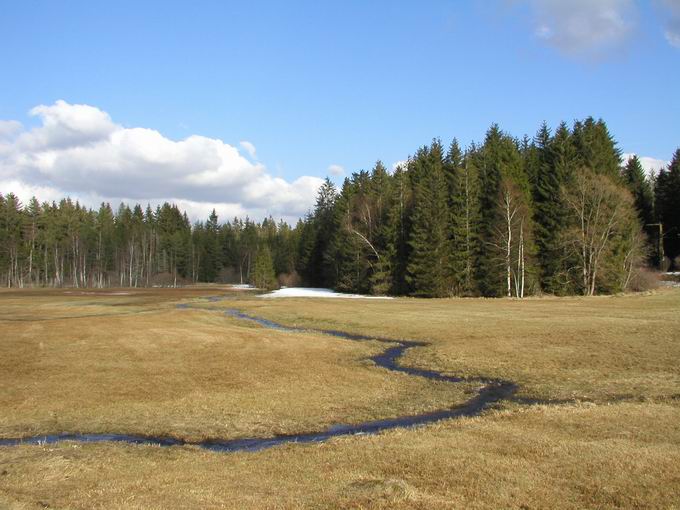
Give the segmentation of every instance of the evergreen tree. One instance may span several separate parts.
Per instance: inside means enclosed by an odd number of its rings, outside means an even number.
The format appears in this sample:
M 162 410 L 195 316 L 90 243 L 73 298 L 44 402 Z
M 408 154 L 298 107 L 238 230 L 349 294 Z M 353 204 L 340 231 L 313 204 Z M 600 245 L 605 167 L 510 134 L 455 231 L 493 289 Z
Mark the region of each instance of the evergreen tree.
M 655 192 L 655 200 L 657 221 L 663 225 L 663 244 L 665 256 L 670 260 L 670 270 L 680 270 L 680 260 L 676 260 L 680 255 L 680 207 L 678 207 L 678 196 L 680 196 L 680 149 L 676 149 L 671 162 L 667 169 L 662 169 L 656 179 Z
M 409 285 L 407 279 L 407 267 L 411 252 L 409 241 L 411 226 L 411 213 L 413 205 L 413 192 L 408 180 L 408 167 L 399 166 L 395 171 L 392 180 L 391 206 L 387 214 L 387 220 L 385 232 L 386 242 L 386 250 L 391 269 L 391 293 L 402 295 L 409 293 Z M 407 166 L 412 166 L 412 160 Z
M 331 249 L 335 270 L 335 288 L 340 291 L 347 292 L 360 292 L 365 291 L 368 285 L 367 272 L 369 260 L 364 254 L 363 243 L 359 237 L 360 233 L 355 229 L 354 218 L 358 187 L 357 183 L 348 178 L 344 182 L 341 192 L 335 203 L 335 226 Z M 354 174 L 355 179 L 358 174 Z
M 425 147 L 420 150 L 414 159 L 413 166 L 414 206 L 412 220 L 412 228 L 409 243 L 412 250 L 407 268 L 408 274 L 407 278 L 414 290 L 414 295 L 428 297 L 442 297 L 450 294 L 449 265 L 449 244 L 448 239 L 449 221 L 446 180 L 443 168 L 443 153 L 440 141 L 435 140 L 429 148 Z
M 215 209 L 213 209 L 202 231 L 201 239 L 199 244 L 201 262 L 200 266 L 202 270 L 200 274 L 202 281 L 214 281 L 219 273 L 222 265 L 221 257 L 220 238 L 218 219 Z
M 255 260 L 252 277 L 252 284 L 256 287 L 262 289 L 271 290 L 277 287 L 277 283 L 276 278 L 273 261 L 270 250 L 266 243 L 263 243 L 257 253 Z
M 507 295 L 507 263 L 506 250 L 502 237 L 503 233 L 507 231 L 507 212 L 504 208 L 507 190 L 501 185 L 505 182 L 512 183 L 512 188 L 518 190 L 521 198 L 521 211 L 530 211 L 529 183 L 523 167 L 523 161 L 516 141 L 501 131 L 497 125 L 493 125 L 487 133 L 484 145 L 481 150 L 480 181 L 481 188 L 480 201 L 480 255 L 478 264 L 480 291 L 487 296 Z M 523 247 L 526 257 L 531 255 L 531 248 Z M 531 230 L 530 222 L 526 220 L 524 228 Z M 532 274 L 531 265 L 524 273 Z M 530 239 L 531 235 L 526 235 L 525 240 Z
M 574 158 L 569 132 L 566 124 L 562 123 L 552 138 L 545 122 L 534 139 L 537 153 L 537 162 L 533 188 L 535 239 L 540 270 L 540 284 L 545 291 L 558 294 L 565 292 L 565 280 L 563 274 L 563 249 L 561 245 L 562 233 L 566 225 L 566 208 L 562 196 L 562 189 L 569 181 L 572 170 Z
M 607 127 L 605 122 L 601 119 L 595 121 L 591 116 L 583 121 L 577 121 L 574 126 L 573 133 L 573 140 L 580 168 L 588 168 L 597 173 L 602 174 L 616 181 L 620 175 L 621 153 Z
M 190 223 L 188 217 L 174 205 L 165 203 L 154 208 L 122 203 L 115 214 L 107 203 L 94 212 L 67 198 L 57 203 L 39 204 L 34 198 L 24 207 L 12 193 L 0 194 L 0 277 L 5 285 L 104 286 L 180 285 L 190 281 L 244 282 L 277 276 L 288 285 L 294 283 L 298 272 L 308 284 L 364 293 L 433 296 L 457 295 L 522 296 L 536 289 L 534 255 L 539 261 L 541 286 L 554 293 L 616 292 L 626 288 L 642 253 L 639 220 L 624 213 L 628 197 L 623 182 L 633 191 L 642 220 L 649 221 L 651 199 L 649 184 L 635 159 L 619 172 L 619 151 L 604 122 L 588 119 L 576 123 L 572 134 L 563 122 L 552 137 L 544 124 L 534 139 L 513 139 L 494 125 L 488 130 L 483 147 L 473 146 L 463 155 L 455 139 L 444 158 L 441 143 L 436 140 L 391 175 L 379 161 L 370 172 L 359 171 L 346 180 L 339 196 L 329 179 L 321 187 L 314 210 L 293 228 L 270 217 L 258 223 L 246 217 L 220 225 L 215 211 L 205 222 Z M 573 205 L 579 187 L 597 202 L 599 187 L 613 203 L 595 211 L 616 212 L 616 228 L 605 232 L 607 241 L 594 268 L 583 263 L 582 252 L 572 248 L 579 230 L 578 211 Z M 680 255 L 680 221 L 675 201 L 680 191 L 680 153 L 676 153 L 669 168 L 660 172 L 654 188 L 656 220 L 663 222 L 665 251 L 673 258 Z M 593 273 L 586 282 L 573 268 L 582 268 Z
M 450 270 L 454 295 L 474 295 L 477 291 L 475 267 L 479 251 L 478 247 L 479 237 L 479 192 L 478 171 L 474 156 L 476 149 L 473 145 L 462 161 L 457 158 L 457 143 L 449 152 L 447 159 L 450 175 L 449 182 L 450 198 L 449 202 L 450 220 Z
M 624 181 L 633 195 L 635 202 L 635 206 L 638 212 L 639 217 L 643 224 L 650 224 L 653 220 L 653 196 L 651 187 L 649 181 L 646 176 L 639 159 L 635 154 L 628 161 L 623 170 L 623 177 Z
M 304 267 L 302 274 L 308 284 L 321 287 L 332 287 L 336 280 L 335 265 L 332 259 L 331 249 L 335 226 L 335 213 L 334 208 L 337 195 L 337 190 L 332 182 L 327 177 L 319 190 L 314 211 L 311 217 L 311 231 L 304 238 L 305 243 L 311 243 L 304 246 L 302 267 Z

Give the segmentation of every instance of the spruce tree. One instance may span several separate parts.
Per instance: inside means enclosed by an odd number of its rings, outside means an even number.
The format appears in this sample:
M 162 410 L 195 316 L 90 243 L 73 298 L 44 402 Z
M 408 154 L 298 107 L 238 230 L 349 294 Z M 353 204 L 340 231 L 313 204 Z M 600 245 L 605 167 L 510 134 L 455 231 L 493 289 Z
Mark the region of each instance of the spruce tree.
M 561 233 L 565 223 L 565 211 L 561 196 L 561 189 L 564 184 L 564 178 L 560 171 L 554 147 L 554 141 L 545 122 L 534 139 L 537 151 L 537 163 L 533 189 L 535 233 L 535 239 L 540 270 L 540 280 L 541 286 L 546 292 L 556 293 L 560 291 L 559 276 L 560 267 L 563 251 L 560 246 Z
M 660 171 L 656 179 L 655 194 L 655 200 L 657 220 L 663 225 L 664 239 L 663 243 L 665 255 L 671 261 L 670 270 L 680 270 L 680 234 L 680 208 L 677 201 L 680 194 L 680 149 L 677 149 L 668 168 Z
M 605 122 L 601 119 L 595 121 L 591 116 L 583 121 L 577 121 L 574 126 L 573 133 L 573 138 L 579 165 L 599 174 L 605 175 L 615 181 L 619 179 L 621 162 L 621 152 L 616 146 L 616 142 L 609 132 Z
M 442 297 L 450 294 L 449 269 L 449 254 L 448 231 L 449 224 L 445 174 L 443 170 L 443 153 L 440 141 L 435 140 L 429 148 L 425 147 L 420 150 L 414 160 L 413 186 L 414 190 L 414 206 L 412 220 L 412 227 L 409 243 L 412 250 L 407 268 L 408 274 L 407 279 L 412 286 L 414 295 L 425 297 Z
M 478 172 L 474 155 L 476 149 L 473 145 L 462 160 L 457 159 L 457 146 L 450 150 L 447 162 L 450 167 L 450 181 L 449 188 L 451 193 L 449 202 L 450 224 L 450 271 L 454 295 L 474 295 L 477 291 L 475 268 L 478 255 L 479 229 L 479 191 Z
M 262 243 L 255 258 L 252 276 L 252 284 L 259 289 L 271 290 L 277 287 L 277 284 L 273 261 L 270 250 L 266 243 Z
M 391 206 L 388 212 L 386 230 L 386 251 L 390 261 L 391 275 L 390 289 L 392 293 L 400 295 L 407 294 L 410 290 L 407 278 L 407 268 L 411 251 L 409 240 L 411 228 L 411 217 L 413 198 L 413 191 L 410 185 L 408 175 L 409 169 L 413 164 L 410 158 L 407 166 L 396 167 L 392 180 Z
M 332 243 L 329 249 L 333 263 L 335 276 L 335 289 L 344 292 L 360 292 L 360 288 L 367 285 L 366 260 L 363 255 L 363 250 L 361 240 L 355 233 L 354 216 L 354 205 L 357 193 L 357 185 L 346 177 L 341 191 L 335 202 L 335 225 Z
M 653 196 L 651 187 L 637 155 L 633 155 L 626 164 L 622 172 L 624 181 L 631 192 L 635 200 L 635 206 L 638 212 L 639 218 L 644 225 L 651 223 L 653 220 Z
M 393 232 L 389 221 L 393 195 L 392 190 L 392 179 L 381 161 L 377 161 L 371 173 L 369 185 L 369 193 L 372 198 L 371 203 L 374 219 L 374 227 L 372 231 L 370 240 L 375 256 L 375 260 L 371 267 L 370 282 L 370 293 L 380 295 L 386 294 L 391 290 L 393 276 L 392 271 L 392 236 Z
M 309 225 L 310 231 L 303 232 L 302 261 L 303 270 L 302 274 L 307 284 L 319 287 L 332 287 L 335 283 L 335 265 L 330 250 L 335 228 L 335 215 L 334 208 L 337 192 L 334 184 L 327 177 L 318 192 L 315 208 L 310 218 Z
M 523 161 L 516 141 L 501 131 L 495 123 L 487 132 L 485 142 L 480 151 L 480 247 L 480 253 L 478 265 L 478 278 L 481 294 L 488 296 L 499 296 L 507 293 L 505 262 L 499 251 L 501 243 L 500 234 L 504 231 L 505 215 L 501 207 L 503 190 L 501 184 L 505 181 L 512 182 L 526 200 L 529 193 L 529 182 L 523 168 Z

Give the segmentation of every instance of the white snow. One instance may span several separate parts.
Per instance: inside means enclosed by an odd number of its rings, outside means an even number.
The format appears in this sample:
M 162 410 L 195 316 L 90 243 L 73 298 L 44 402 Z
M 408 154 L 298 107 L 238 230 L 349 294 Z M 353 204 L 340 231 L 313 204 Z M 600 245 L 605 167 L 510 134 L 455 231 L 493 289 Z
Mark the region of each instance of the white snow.
M 255 287 L 253 285 L 249 284 L 232 284 L 231 283 L 230 288 L 237 289 L 255 289 Z
M 86 295 L 104 296 L 108 296 L 129 295 L 133 293 L 128 292 L 94 291 L 66 291 L 65 294 Z
M 392 297 L 380 296 L 371 296 L 356 294 L 348 294 L 336 292 L 330 289 L 320 288 L 306 288 L 298 287 L 288 288 L 284 287 L 280 289 L 266 294 L 259 295 L 258 297 L 265 298 L 298 297 L 334 298 L 368 299 L 393 299 Z

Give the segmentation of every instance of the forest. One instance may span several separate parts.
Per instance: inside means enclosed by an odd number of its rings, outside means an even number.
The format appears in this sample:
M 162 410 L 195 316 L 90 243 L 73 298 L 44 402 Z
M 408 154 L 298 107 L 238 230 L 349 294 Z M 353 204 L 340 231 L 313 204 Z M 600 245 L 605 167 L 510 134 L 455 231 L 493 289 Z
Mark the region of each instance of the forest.
M 518 139 L 492 124 L 482 143 L 462 148 L 455 139 L 446 147 L 438 138 L 419 148 L 404 164 L 390 172 L 379 160 L 370 171 L 361 170 L 346 178 L 339 190 L 328 178 L 319 190 L 315 207 L 294 226 L 270 217 L 260 222 L 237 218 L 221 223 L 214 211 L 206 221 L 191 223 L 186 213 L 169 203 L 156 207 L 122 204 L 115 210 L 105 202 L 96 211 L 64 197 L 59 203 L 40 203 L 35 197 L 24 204 L 10 191 L 0 195 L 0 280 L 5 287 L 113 287 L 176 286 L 200 282 L 250 283 L 264 289 L 302 284 L 351 292 L 429 297 L 464 296 L 592 295 L 636 290 L 645 267 L 680 270 L 680 209 L 674 201 L 680 194 L 680 149 L 676 150 L 669 166 L 653 176 L 646 175 L 637 156 L 624 163 L 620 152 L 604 121 L 587 118 L 570 126 L 563 122 L 553 131 L 544 123 L 534 136 Z

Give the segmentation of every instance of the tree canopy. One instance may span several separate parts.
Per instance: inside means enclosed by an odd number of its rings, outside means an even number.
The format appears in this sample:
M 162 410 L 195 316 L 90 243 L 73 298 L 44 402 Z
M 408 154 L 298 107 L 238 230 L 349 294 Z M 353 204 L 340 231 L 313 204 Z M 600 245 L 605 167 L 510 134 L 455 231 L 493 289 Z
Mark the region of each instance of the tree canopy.
M 391 173 L 379 160 L 370 171 L 359 171 L 346 178 L 338 190 L 328 178 L 320 188 L 314 208 L 294 226 L 267 217 L 259 223 L 246 217 L 221 222 L 214 210 L 206 220 L 193 223 L 177 206 L 166 203 L 154 208 L 123 204 L 116 210 L 104 202 L 95 211 L 65 197 L 58 203 L 40 203 L 34 198 L 23 204 L 10 190 L 0 196 L 0 276 L 5 286 L 74 286 L 83 287 L 175 285 L 196 282 L 248 282 L 264 288 L 301 283 L 354 292 L 432 297 L 485 295 L 521 297 L 542 292 L 561 294 L 625 291 L 638 264 L 657 260 L 659 244 L 670 262 L 680 269 L 680 211 L 675 202 L 680 193 L 680 149 L 674 155 L 672 163 L 654 178 L 646 175 L 637 156 L 622 165 L 621 154 L 604 121 L 587 118 L 570 127 L 562 122 L 553 132 L 545 122 L 533 137 L 515 138 L 492 124 L 482 143 L 461 148 L 456 139 L 446 146 L 438 139 L 422 147 Z M 645 225 L 651 247 L 647 249 L 643 229 Z M 661 244 L 655 233 L 662 232 Z

